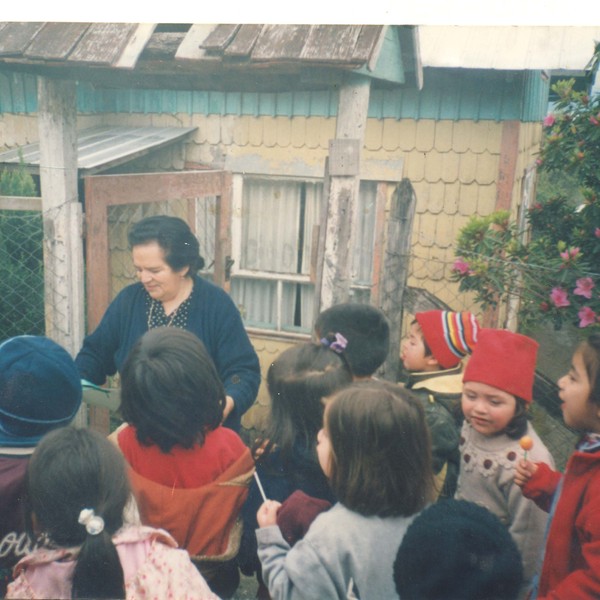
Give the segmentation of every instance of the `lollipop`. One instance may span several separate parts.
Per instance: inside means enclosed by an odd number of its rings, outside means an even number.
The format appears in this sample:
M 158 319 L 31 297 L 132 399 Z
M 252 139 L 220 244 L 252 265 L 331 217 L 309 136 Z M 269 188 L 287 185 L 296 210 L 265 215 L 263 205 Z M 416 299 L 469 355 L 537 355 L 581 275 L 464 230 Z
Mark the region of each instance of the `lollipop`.
M 519 443 L 521 447 L 524 451 L 524 459 L 527 460 L 527 452 L 529 449 L 530 451 L 533 446 L 533 441 L 531 437 L 527 436 L 522 436 Z

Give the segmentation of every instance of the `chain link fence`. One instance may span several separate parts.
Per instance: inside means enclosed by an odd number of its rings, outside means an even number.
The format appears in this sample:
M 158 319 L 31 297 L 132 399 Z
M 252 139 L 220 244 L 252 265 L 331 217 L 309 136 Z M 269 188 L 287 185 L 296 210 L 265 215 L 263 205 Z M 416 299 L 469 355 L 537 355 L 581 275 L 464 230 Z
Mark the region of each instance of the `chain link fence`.
M 45 335 L 44 297 L 43 225 L 41 211 L 0 210 L 0 340 L 22 334 Z

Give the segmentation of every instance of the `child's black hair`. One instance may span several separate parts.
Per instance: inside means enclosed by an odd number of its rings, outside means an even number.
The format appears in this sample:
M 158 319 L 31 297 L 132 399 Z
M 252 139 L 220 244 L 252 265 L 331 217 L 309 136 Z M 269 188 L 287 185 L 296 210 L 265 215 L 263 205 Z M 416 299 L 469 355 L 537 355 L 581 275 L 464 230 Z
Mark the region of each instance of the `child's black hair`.
M 600 334 L 595 333 L 590 335 L 579 345 L 578 349 L 581 353 L 584 364 L 590 385 L 590 401 L 600 406 Z
M 304 343 L 289 348 L 280 354 L 267 371 L 267 385 L 271 400 L 271 418 L 267 433 L 270 445 L 277 445 L 284 460 L 292 453 L 294 444 L 299 442 L 303 445 L 313 447 L 316 443 L 316 436 L 322 426 L 324 399 L 343 387 L 351 383 L 352 375 L 347 365 L 341 356 L 322 344 Z
M 35 517 L 36 530 L 49 540 L 50 544 L 64 548 L 80 547 L 72 581 L 72 598 L 125 598 L 123 569 L 111 537 L 123 526 L 123 511 L 130 497 L 130 489 L 123 457 L 116 446 L 99 433 L 87 428 L 64 427 L 50 432 L 40 441 L 29 462 L 26 483 L 26 500 L 28 528 L 32 533 L 32 516 Z M 92 509 L 104 522 L 104 528 L 100 533 L 93 535 L 87 532 L 85 525 L 78 522 L 82 509 Z
M 121 402 L 120 411 L 124 420 L 136 428 L 136 435 L 140 443 L 147 445 L 156 444 L 165 454 L 177 445 L 190 449 L 195 443 L 203 445 L 206 432 L 216 429 L 221 422 L 225 403 L 225 391 L 214 364 L 203 344 L 193 333 L 182 329 L 169 327 L 159 327 L 146 332 L 131 350 L 123 366 L 121 374 Z
M 314 328 L 317 338 L 322 338 L 339 333 L 347 339 L 348 343 L 344 353 L 353 374 L 357 377 L 368 377 L 373 375 L 386 359 L 389 351 L 390 343 L 390 329 L 388 320 L 381 310 L 372 305 L 355 303 L 341 303 L 333 306 L 321 312 L 317 318 Z
M 528 403 L 521 398 L 515 396 L 516 405 L 515 406 L 515 413 L 514 415 L 505 428 L 504 432 L 509 438 L 514 440 L 519 439 L 526 434 L 530 418 L 530 414 L 528 411 Z

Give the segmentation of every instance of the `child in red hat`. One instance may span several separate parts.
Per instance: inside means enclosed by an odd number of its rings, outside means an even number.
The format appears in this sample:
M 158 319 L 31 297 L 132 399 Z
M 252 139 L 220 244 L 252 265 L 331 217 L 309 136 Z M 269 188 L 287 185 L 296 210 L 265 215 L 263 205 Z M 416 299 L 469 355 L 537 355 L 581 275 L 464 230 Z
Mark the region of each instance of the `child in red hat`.
M 525 498 L 514 481 L 516 466 L 525 453 L 518 442 L 524 436 L 530 437 L 534 444 L 526 451 L 532 461 L 554 464 L 553 458 L 527 419 L 528 408 L 533 400 L 532 396 L 538 343 L 529 337 L 505 330 L 481 329 L 477 344 L 465 369 L 463 379 L 462 408 L 465 419 L 462 429 L 460 445 L 461 461 L 456 498 L 471 501 L 484 506 L 498 517 L 508 528 L 522 556 L 524 573 L 523 594 L 530 588 L 543 542 L 548 515 L 532 501 Z
M 455 492 L 460 460 L 458 446 L 462 415 L 460 404 L 462 388 L 463 357 L 471 353 L 477 339 L 479 325 L 473 313 L 432 310 L 416 314 L 401 350 L 401 360 L 409 375 L 405 383 L 422 401 L 431 435 L 433 466 L 441 498 L 451 498 Z

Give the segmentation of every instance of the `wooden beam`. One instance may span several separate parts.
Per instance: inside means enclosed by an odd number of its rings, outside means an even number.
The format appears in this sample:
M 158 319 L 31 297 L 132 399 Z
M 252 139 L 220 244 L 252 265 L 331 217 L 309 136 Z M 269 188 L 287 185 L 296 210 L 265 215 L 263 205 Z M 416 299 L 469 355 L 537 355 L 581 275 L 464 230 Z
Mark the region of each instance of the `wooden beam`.
M 77 134 L 76 83 L 40 78 L 38 84 L 38 117 L 40 144 L 40 175 L 44 236 L 44 265 L 46 334 L 75 356 L 81 347 L 85 330 L 84 307 L 84 281 L 82 226 L 82 208 L 78 198 L 77 173 Z M 76 419 L 81 426 L 86 423 L 86 414 L 83 408 Z
M 512 200 L 514 187 L 517 161 L 519 149 L 519 141 L 520 121 L 504 121 L 502 127 L 502 133 L 500 153 L 499 170 L 497 180 L 497 189 L 495 210 L 511 210 L 513 204 Z
M 370 91 L 370 79 L 356 77 L 341 88 L 340 92 L 336 130 L 336 139 L 331 141 L 327 176 L 328 186 L 324 188 L 327 200 L 322 232 L 320 258 L 321 262 L 316 290 L 315 306 L 321 311 L 335 304 L 348 301 L 350 295 L 351 275 L 350 270 L 351 254 L 350 250 L 354 245 L 357 216 L 356 211 L 360 180 L 360 156 L 364 141 Z M 333 149 L 340 152 L 332 154 Z
M 403 304 L 404 296 L 407 284 L 411 242 L 416 199 L 412 185 L 408 179 L 403 179 L 400 184 L 397 193 L 393 198 L 387 223 L 386 247 L 380 284 L 381 288 L 381 299 L 380 306 L 390 322 L 390 350 L 381 371 L 381 376 L 390 381 L 398 381 L 400 376 L 400 362 L 399 358 L 402 326 Z

